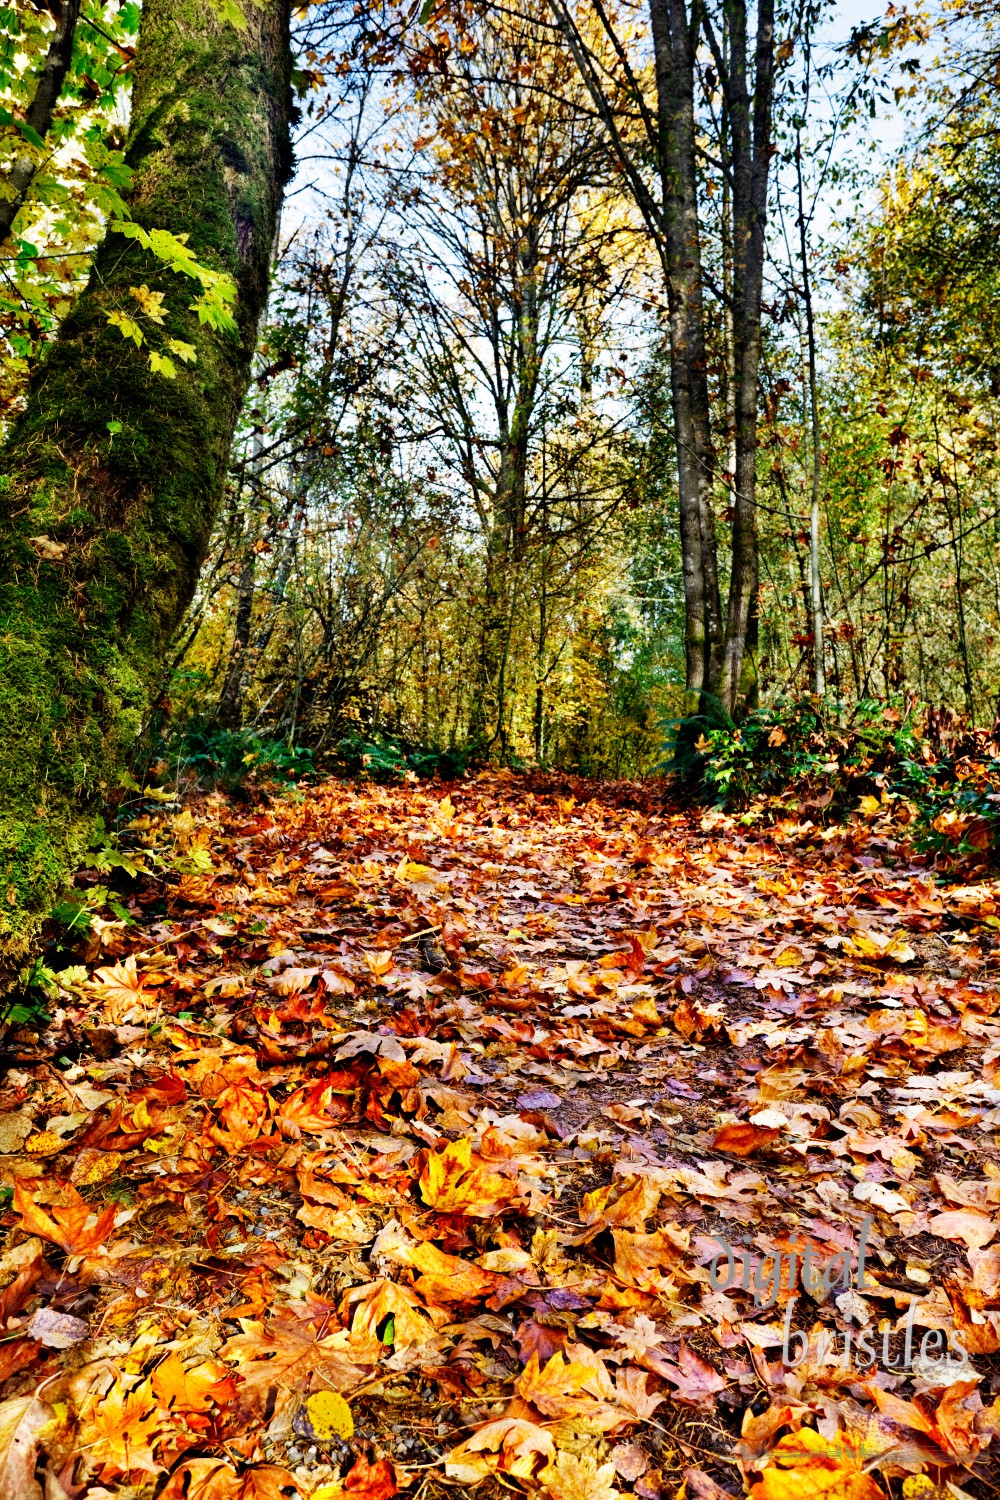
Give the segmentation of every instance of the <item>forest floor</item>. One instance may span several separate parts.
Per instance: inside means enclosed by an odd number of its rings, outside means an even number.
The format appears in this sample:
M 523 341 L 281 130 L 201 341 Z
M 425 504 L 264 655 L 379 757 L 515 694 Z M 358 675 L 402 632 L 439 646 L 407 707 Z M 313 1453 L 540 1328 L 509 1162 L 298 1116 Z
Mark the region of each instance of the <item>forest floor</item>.
M 146 811 L 130 828 L 147 869 L 118 897 L 85 878 L 67 909 L 48 1033 L 10 1036 L 0 1107 L 0 1175 L 8 1204 L 0 1269 L 0 1500 L 77 1500 L 152 1494 L 174 1500 L 387 1499 L 521 1490 L 545 1500 L 608 1500 L 616 1493 L 712 1500 L 753 1487 L 756 1500 L 947 1500 L 997 1491 L 1000 1394 L 1000 883 L 941 883 L 880 814 L 822 830 L 801 813 L 767 829 L 662 804 L 648 788 L 499 775 L 395 788 L 332 781 L 250 805 L 215 794 Z

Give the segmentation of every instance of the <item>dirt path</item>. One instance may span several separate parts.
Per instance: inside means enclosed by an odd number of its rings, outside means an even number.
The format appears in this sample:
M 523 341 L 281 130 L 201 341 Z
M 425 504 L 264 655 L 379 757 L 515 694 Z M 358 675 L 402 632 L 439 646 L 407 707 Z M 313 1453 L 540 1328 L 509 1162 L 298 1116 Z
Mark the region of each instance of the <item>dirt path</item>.
M 567 1500 L 673 1496 L 684 1474 L 695 1500 L 756 1485 L 756 1500 L 875 1500 L 885 1489 L 923 1500 L 945 1480 L 972 1494 L 993 1492 L 1000 1437 L 1000 1025 L 995 1017 L 1000 887 L 944 887 L 868 820 L 830 833 L 803 824 L 756 832 L 731 819 L 664 812 L 648 792 L 488 776 L 444 789 L 327 784 L 250 809 L 216 798 L 144 812 L 129 832 L 148 870 L 121 897 L 83 881 L 47 963 L 61 978 L 48 1035 L 18 1032 L 0 1103 L 0 1176 L 7 1187 L 0 1354 L 0 1499 L 98 1500 L 107 1494 L 250 1500 L 284 1493 L 375 1500 L 486 1484 Z

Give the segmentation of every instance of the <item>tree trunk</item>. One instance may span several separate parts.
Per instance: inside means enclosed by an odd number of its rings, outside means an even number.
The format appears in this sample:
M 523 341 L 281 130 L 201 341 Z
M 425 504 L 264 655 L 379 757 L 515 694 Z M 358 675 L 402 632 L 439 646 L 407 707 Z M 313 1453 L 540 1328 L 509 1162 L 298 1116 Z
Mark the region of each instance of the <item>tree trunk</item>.
M 715 460 L 711 437 L 695 151 L 694 78 L 695 40 L 683 0 L 649 0 L 656 69 L 660 170 L 669 308 L 671 357 L 671 387 L 676 442 L 686 623 L 685 642 L 687 711 L 696 712 L 703 693 L 714 688 L 720 664 L 722 633 L 712 492 Z
M 727 93 L 732 135 L 734 245 L 733 250 L 734 328 L 737 384 L 736 421 L 736 463 L 731 572 L 720 695 L 729 713 L 735 712 L 743 683 L 756 681 L 756 667 L 744 674 L 744 662 L 758 590 L 758 535 L 755 497 L 758 405 L 758 378 L 762 331 L 761 317 L 768 182 L 771 148 L 774 57 L 774 0 L 758 0 L 752 110 L 748 82 L 746 0 L 739 0 L 729 10 L 731 47 Z
M 191 308 L 194 284 L 132 241 L 111 233 L 98 251 L 89 283 L 34 380 L 27 406 L 0 458 L 0 776 L 0 985 L 10 980 L 35 943 L 41 922 L 87 844 L 102 795 L 117 784 L 124 758 L 147 712 L 169 638 L 194 589 L 223 490 L 233 431 L 246 388 L 284 183 L 290 174 L 288 17 L 286 0 L 246 5 L 246 31 L 220 20 L 205 0 L 146 0 L 142 16 L 127 159 L 136 174 L 128 202 L 136 223 L 189 236 L 190 247 L 203 263 L 231 275 L 237 284 L 236 335 L 212 333 Z M 196 360 L 170 380 L 152 372 L 146 355 L 107 321 L 110 311 L 138 314 L 131 287 L 162 293 L 165 334 L 195 346 Z
M 244 538 L 237 594 L 237 604 L 232 647 L 216 714 L 217 721 L 223 728 L 240 729 L 243 723 L 243 701 L 248 665 L 248 647 L 252 625 L 256 572 L 255 536 L 248 521 Z
M 531 430 L 541 364 L 539 353 L 538 250 L 536 234 L 529 228 L 517 250 L 518 278 L 513 307 L 516 324 L 516 386 L 512 407 L 508 409 L 505 399 L 497 401 L 500 455 L 484 575 L 484 601 L 480 652 L 470 718 L 469 740 L 492 752 L 499 741 L 501 758 L 506 756 L 506 675 L 520 577 L 525 561 L 528 529 L 527 502 Z
M 824 697 L 826 691 L 824 621 L 820 548 L 820 515 L 822 460 L 814 309 L 812 303 L 807 221 L 805 211 L 801 146 L 801 131 L 797 130 L 795 155 L 797 176 L 799 244 L 802 278 L 803 302 L 807 335 L 807 382 L 809 405 L 811 460 L 809 576 L 810 580 L 810 626 L 813 642 L 813 692 L 818 697 Z

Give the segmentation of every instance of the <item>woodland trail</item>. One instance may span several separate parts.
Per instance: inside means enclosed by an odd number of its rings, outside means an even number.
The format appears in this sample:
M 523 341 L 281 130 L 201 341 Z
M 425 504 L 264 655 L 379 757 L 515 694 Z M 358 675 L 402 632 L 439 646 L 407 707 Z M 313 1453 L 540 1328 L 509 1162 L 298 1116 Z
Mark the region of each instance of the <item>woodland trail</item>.
M 1000 991 L 997 984 L 1000 884 L 941 884 L 879 813 L 827 831 L 805 820 L 749 829 L 734 818 L 662 808 L 649 789 L 496 774 L 441 787 L 324 783 L 255 807 L 214 796 L 144 811 L 129 830 L 147 868 L 121 900 L 83 879 L 52 966 L 60 984 L 49 1033 L 17 1032 L 0 1102 L 0 1173 L 9 1203 L 0 1273 L 0 1500 L 99 1500 L 110 1495 L 225 1500 L 293 1494 L 366 1500 L 514 1490 L 558 1500 L 608 1500 L 616 1493 L 715 1500 L 753 1488 L 756 1500 L 942 1500 L 995 1493 L 1000 1468 Z

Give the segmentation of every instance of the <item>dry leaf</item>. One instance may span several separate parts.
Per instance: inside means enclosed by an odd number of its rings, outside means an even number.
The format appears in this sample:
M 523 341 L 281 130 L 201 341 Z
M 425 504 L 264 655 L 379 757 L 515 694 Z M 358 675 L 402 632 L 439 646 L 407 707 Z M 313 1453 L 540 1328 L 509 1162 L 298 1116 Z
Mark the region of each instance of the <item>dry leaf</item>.
M 750 1500 L 886 1500 L 885 1494 L 870 1474 L 863 1472 L 863 1457 L 840 1438 L 831 1440 L 823 1437 L 810 1427 L 782 1437 L 771 1455 L 772 1466 L 765 1469 L 760 1480 L 750 1490 Z
M 473 1164 L 471 1143 L 467 1138 L 449 1143 L 444 1150 L 429 1152 L 418 1185 L 424 1202 L 441 1213 L 455 1213 L 478 1218 L 491 1218 L 501 1213 L 518 1195 L 517 1181 L 494 1172 L 481 1163 Z
M 556 1454 L 555 1462 L 541 1473 L 540 1482 L 546 1493 L 556 1500 L 611 1500 L 618 1492 L 614 1484 L 615 1466 L 612 1462 L 601 1464 L 590 1454 L 584 1453 L 578 1457 L 568 1452 L 562 1451 Z
M 70 1254 L 83 1254 L 95 1249 L 109 1237 L 114 1226 L 116 1208 L 111 1205 L 95 1214 L 72 1185 L 65 1188 L 66 1204 L 52 1205 L 51 1214 L 36 1203 L 19 1180 L 14 1187 L 13 1207 L 20 1214 L 22 1227 L 29 1233 L 51 1241 Z
M 1000 1224 L 982 1214 L 967 1210 L 952 1210 L 933 1216 L 928 1226 L 931 1233 L 946 1239 L 959 1240 L 972 1250 L 981 1250 L 992 1241 L 1000 1229 Z
M 781 1131 L 752 1123 L 734 1123 L 725 1126 L 717 1133 L 713 1141 L 713 1148 L 744 1158 L 759 1151 L 769 1150 L 780 1139 Z
M 551 1435 L 542 1426 L 523 1418 L 502 1418 L 485 1424 L 466 1441 L 452 1450 L 446 1459 L 445 1474 L 460 1484 L 475 1485 L 491 1473 L 499 1472 L 521 1480 L 531 1480 L 541 1467 L 555 1460 L 555 1447 Z
M 13 1398 L 0 1403 L 0 1500 L 42 1500 L 42 1490 L 35 1477 L 35 1472 L 39 1443 L 39 1436 L 53 1419 L 54 1415 L 52 1408 L 32 1394 Z

